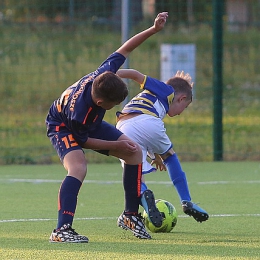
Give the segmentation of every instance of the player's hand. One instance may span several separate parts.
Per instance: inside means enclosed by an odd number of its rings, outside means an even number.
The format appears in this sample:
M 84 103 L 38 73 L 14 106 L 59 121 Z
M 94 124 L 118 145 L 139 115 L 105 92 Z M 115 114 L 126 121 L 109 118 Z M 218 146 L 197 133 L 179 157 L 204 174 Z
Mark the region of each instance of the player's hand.
M 158 155 L 155 154 L 155 158 L 156 159 L 152 160 L 151 165 L 154 165 L 158 171 L 158 169 L 161 171 L 166 171 L 166 167 L 163 162 L 162 158 Z
M 138 147 L 136 143 L 131 141 L 132 140 L 125 140 L 127 139 L 124 140 L 116 141 L 116 150 L 120 151 L 124 151 L 124 153 L 129 154 L 130 154 L 134 153 L 138 151 Z
M 166 22 L 168 16 L 168 12 L 161 12 L 163 13 L 159 13 L 155 19 L 154 24 L 154 28 L 156 31 L 157 32 L 163 29 L 164 26 Z

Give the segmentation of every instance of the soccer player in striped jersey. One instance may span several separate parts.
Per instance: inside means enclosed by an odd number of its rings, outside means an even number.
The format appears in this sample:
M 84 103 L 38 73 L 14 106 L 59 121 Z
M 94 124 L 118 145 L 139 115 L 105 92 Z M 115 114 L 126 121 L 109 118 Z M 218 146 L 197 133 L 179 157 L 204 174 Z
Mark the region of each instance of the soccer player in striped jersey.
M 116 72 L 120 77 L 131 79 L 140 84 L 142 92 L 137 95 L 128 103 L 125 106 L 121 112 L 117 112 L 117 117 L 118 121 L 116 127 L 139 145 L 142 149 L 143 155 L 143 174 L 158 170 L 167 170 L 170 178 L 178 193 L 184 213 L 193 217 L 198 222 L 206 221 L 209 217 L 207 212 L 191 201 L 191 198 L 185 173 L 183 171 L 176 153 L 173 149 L 172 143 L 167 134 L 163 120 L 166 115 L 173 117 L 181 114 L 189 105 L 192 101 L 192 88 L 193 84 L 190 75 L 183 72 L 178 72 L 165 83 L 154 78 L 147 76 L 136 70 L 132 69 L 123 69 Z M 143 177 L 142 186 L 142 190 L 141 203 L 145 210 L 149 210 L 149 206 L 144 198 L 148 189 Z M 147 160 L 147 154 L 152 160 L 151 165 Z
M 129 93 L 126 85 L 121 78 L 116 75 L 117 71 L 131 52 L 148 38 L 161 30 L 164 26 L 168 16 L 168 12 L 162 12 L 156 16 L 153 26 L 137 34 L 124 43 L 121 47 L 114 52 L 93 72 L 86 75 L 65 90 L 58 99 L 54 101 L 49 110 L 46 120 L 47 130 L 47 134 L 52 144 L 56 150 L 64 167 L 67 171 L 67 175 L 61 185 L 58 198 L 58 222 L 50 237 L 50 242 L 70 242 L 75 243 L 88 242 L 87 236 L 79 235 L 72 227 L 73 219 L 75 214 L 78 194 L 87 172 L 87 163 L 83 149 L 91 149 L 105 155 L 109 155 L 120 158 L 124 161 L 123 178 L 123 185 L 125 193 L 125 209 L 118 219 L 118 226 L 131 231 L 138 238 L 150 239 L 151 237 L 147 232 L 141 218 L 138 214 L 138 210 L 140 201 L 142 166 L 142 152 L 138 144 L 133 141 L 112 125 L 103 120 L 106 111 L 121 103 Z M 154 210 L 150 213 L 150 217 L 158 226 L 162 221 L 161 215 L 154 205 L 156 205 L 149 196 L 148 201 L 153 204 Z M 157 218 L 160 223 L 157 223 Z

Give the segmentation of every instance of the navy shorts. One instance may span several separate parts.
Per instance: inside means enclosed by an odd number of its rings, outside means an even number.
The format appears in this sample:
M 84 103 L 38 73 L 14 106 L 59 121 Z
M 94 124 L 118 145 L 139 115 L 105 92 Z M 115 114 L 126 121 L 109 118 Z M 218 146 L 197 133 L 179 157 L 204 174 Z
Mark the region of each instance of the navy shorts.
M 48 125 L 47 134 L 61 161 L 63 161 L 64 156 L 69 152 L 75 150 L 83 150 L 81 146 L 78 144 L 74 138 L 72 133 L 65 127 L 59 127 L 58 131 L 56 126 L 52 125 Z M 100 125 L 94 130 L 89 132 L 89 133 L 88 137 L 109 141 L 116 141 L 123 133 L 117 129 L 116 128 L 116 127 L 104 121 L 102 121 Z M 93 150 L 95 151 L 105 155 L 109 156 L 109 150 Z

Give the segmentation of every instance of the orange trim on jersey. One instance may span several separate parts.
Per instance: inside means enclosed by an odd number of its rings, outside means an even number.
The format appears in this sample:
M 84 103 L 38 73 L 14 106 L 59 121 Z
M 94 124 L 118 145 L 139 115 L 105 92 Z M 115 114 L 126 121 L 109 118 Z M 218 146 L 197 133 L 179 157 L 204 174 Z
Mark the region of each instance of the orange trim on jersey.
M 61 125 L 56 125 L 55 130 L 57 132 L 61 131 L 60 130 L 60 126 L 61 127 L 66 125 L 63 123 L 59 124 Z
M 88 116 L 92 109 L 92 108 L 91 106 L 88 110 L 88 111 L 83 121 L 83 124 L 85 124 Z
M 60 104 L 56 104 L 56 107 L 59 113 L 62 111 L 61 106 Z
M 58 132 L 60 131 L 60 127 L 64 127 L 65 125 L 66 124 L 62 123 L 60 125 L 55 127 L 55 131 Z
M 139 198 L 141 195 L 141 186 L 142 172 L 142 164 L 138 164 L 138 175 L 137 190 L 137 194 Z
M 93 121 L 94 122 L 97 120 L 98 116 L 97 114 Z

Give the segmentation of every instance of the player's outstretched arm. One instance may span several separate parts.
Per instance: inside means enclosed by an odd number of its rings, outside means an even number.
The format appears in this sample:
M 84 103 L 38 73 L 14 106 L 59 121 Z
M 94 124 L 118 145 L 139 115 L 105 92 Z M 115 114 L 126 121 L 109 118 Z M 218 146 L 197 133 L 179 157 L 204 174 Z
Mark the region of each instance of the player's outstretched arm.
M 126 57 L 137 47 L 141 44 L 147 39 L 154 34 L 155 34 L 161 30 L 162 30 L 166 22 L 168 16 L 168 12 L 161 12 L 163 13 L 159 13 L 155 19 L 154 22 L 153 26 L 137 34 L 125 42 L 116 52 L 118 52 Z
M 118 70 L 116 74 L 121 78 L 125 78 L 134 80 L 135 81 L 140 84 L 144 83 L 145 75 L 138 71 L 133 69 L 121 69 L 119 70 Z

